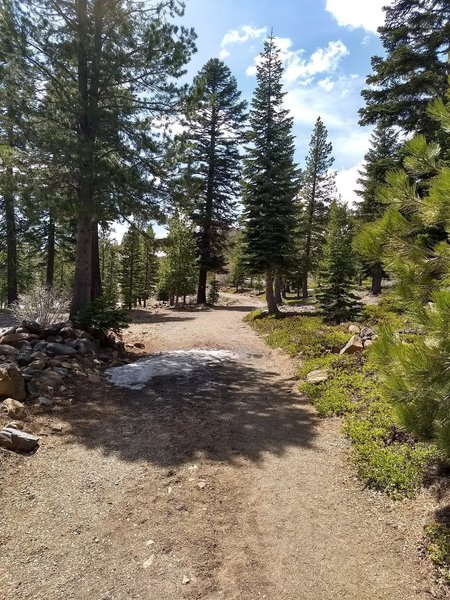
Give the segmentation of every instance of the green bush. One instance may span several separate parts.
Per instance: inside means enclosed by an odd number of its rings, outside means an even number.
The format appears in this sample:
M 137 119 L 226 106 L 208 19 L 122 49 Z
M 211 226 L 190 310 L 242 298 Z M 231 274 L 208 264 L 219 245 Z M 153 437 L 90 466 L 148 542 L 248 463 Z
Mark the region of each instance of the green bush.
M 446 581 L 450 583 L 450 528 L 447 523 L 434 522 L 427 526 L 425 530 L 427 538 L 427 550 L 432 561 L 438 568 L 440 574 Z
M 130 321 L 130 317 L 129 313 L 126 309 L 116 306 L 103 297 L 99 297 L 88 305 L 79 311 L 74 321 L 77 326 L 85 330 L 93 330 L 105 333 L 112 332 L 119 336 L 123 328 L 128 328 Z

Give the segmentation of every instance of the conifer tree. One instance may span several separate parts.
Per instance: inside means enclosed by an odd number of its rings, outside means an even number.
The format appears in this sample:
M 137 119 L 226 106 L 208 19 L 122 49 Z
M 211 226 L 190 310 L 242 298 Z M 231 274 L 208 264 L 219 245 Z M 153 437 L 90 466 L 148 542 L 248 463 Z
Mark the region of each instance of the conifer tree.
M 111 237 L 106 231 L 102 230 L 99 237 L 100 247 L 100 261 L 101 279 L 103 283 L 103 296 L 110 305 L 116 304 L 119 298 L 119 284 L 121 272 L 120 251 L 119 245 Z
M 283 66 L 275 38 L 272 34 L 265 42 L 257 67 L 257 86 L 252 99 L 250 115 L 250 127 L 244 167 L 243 199 L 244 207 L 243 213 L 245 248 L 245 259 L 250 271 L 255 274 L 266 273 L 266 297 L 269 313 L 277 313 L 277 308 L 274 293 L 274 277 L 287 266 L 293 249 L 292 233 L 295 225 L 295 215 L 294 200 L 298 190 L 298 175 L 294 159 L 294 139 L 292 134 L 293 120 L 283 105 L 284 93 L 282 87 Z
M 333 201 L 330 211 L 329 222 L 326 233 L 326 240 L 323 251 L 323 258 L 320 267 L 321 286 L 317 293 L 318 302 L 326 320 L 339 323 L 353 319 L 360 310 L 361 306 L 357 296 L 352 292 L 355 272 L 355 263 L 351 244 L 353 232 L 350 216 L 346 205 Z
M 193 229 L 185 220 L 176 214 L 171 220 L 169 224 L 169 232 L 166 240 L 165 247 L 166 256 L 162 258 L 160 262 L 159 283 L 160 290 L 166 291 L 172 304 L 178 305 L 180 297 L 184 303 L 186 296 L 194 293 L 198 274 L 198 268 L 197 249 Z
M 450 409 L 449 405 L 450 375 L 448 359 L 450 352 L 449 324 L 450 320 L 450 247 L 448 233 L 450 229 L 450 167 L 447 160 L 441 158 L 441 150 L 436 143 L 426 141 L 425 136 L 419 135 L 405 145 L 404 168 L 390 174 L 382 194 L 389 207 L 381 219 L 367 227 L 368 244 L 376 238 L 381 243 L 384 267 L 394 277 L 396 294 L 420 332 L 414 341 L 405 344 L 393 331 L 385 332 L 375 346 L 374 355 L 380 366 L 384 384 L 384 393 L 393 403 L 403 424 L 418 437 L 437 440 L 450 456 Z M 429 116 L 439 124 L 443 132 L 450 132 L 450 103 L 436 101 L 429 110 Z
M 125 304 L 130 311 L 133 306 L 137 306 L 138 300 L 142 291 L 143 260 L 142 251 L 142 247 L 140 241 L 140 232 L 133 226 L 130 227 L 123 237 L 121 252 L 121 282 L 122 295 Z
M 401 127 L 405 132 L 425 133 L 433 140 L 437 135 L 444 146 L 448 148 L 448 141 L 427 113 L 428 103 L 434 98 L 444 96 L 447 86 L 447 79 L 449 74 L 448 55 L 450 48 L 449 24 L 450 20 L 450 5 L 447 0 L 394 0 L 385 10 L 385 24 L 379 28 L 380 37 L 386 54 L 384 57 L 375 56 L 371 59 L 373 72 L 367 79 L 368 87 L 362 92 L 366 105 L 360 112 L 362 125 L 379 123 L 385 127 Z
M 226 234 L 236 217 L 237 201 L 240 189 L 241 167 L 240 145 L 243 140 L 243 128 L 246 117 L 245 113 L 246 102 L 241 100 L 236 81 L 227 66 L 216 57 L 208 61 L 195 78 L 186 103 L 184 124 L 186 131 L 184 136 L 186 169 L 187 194 L 190 199 L 188 211 L 197 228 L 199 253 L 200 258 L 197 303 L 206 303 L 206 287 L 208 271 L 217 271 L 223 268 L 225 262 L 224 251 Z
M 363 170 L 359 172 L 360 176 L 357 182 L 360 188 L 355 191 L 362 198 L 356 209 L 356 215 L 361 224 L 369 223 L 379 218 L 386 209 L 386 204 L 381 201 L 379 195 L 381 189 L 385 184 L 387 174 L 400 166 L 401 161 L 400 146 L 398 139 L 398 133 L 392 129 L 386 129 L 383 125 L 378 125 L 373 132 L 371 139 L 371 146 L 364 158 Z M 372 279 L 371 292 L 376 295 L 381 294 L 381 288 L 383 273 L 380 257 L 376 257 L 368 263 Z
M 147 300 L 155 293 L 158 275 L 158 261 L 156 253 L 157 244 L 152 226 L 149 224 L 145 231 L 145 235 L 141 235 L 141 242 L 142 264 L 143 271 L 142 282 L 142 291 L 141 295 L 143 300 L 144 307 L 146 307 Z
M 240 287 L 244 285 L 247 275 L 247 270 L 244 257 L 243 236 L 241 232 L 238 232 L 233 238 L 230 259 L 230 283 L 236 288 L 236 292 L 238 292 Z
M 301 185 L 299 197 L 298 234 L 297 244 L 299 249 L 297 261 L 301 269 L 302 290 L 303 298 L 308 298 L 308 277 L 312 270 L 317 267 L 320 259 L 328 218 L 330 204 L 336 198 L 335 173 L 330 170 L 334 160 L 332 153 L 332 145 L 328 140 L 328 132 L 322 120 L 318 117 L 310 140 L 309 151 L 301 177 Z

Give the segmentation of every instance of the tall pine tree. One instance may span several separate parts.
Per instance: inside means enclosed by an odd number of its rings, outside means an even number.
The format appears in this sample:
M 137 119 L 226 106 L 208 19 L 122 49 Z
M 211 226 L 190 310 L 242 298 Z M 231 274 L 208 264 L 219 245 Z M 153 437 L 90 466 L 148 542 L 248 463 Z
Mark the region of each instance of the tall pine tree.
M 251 272 L 256 274 L 265 273 L 266 281 L 266 297 L 269 313 L 276 313 L 278 309 L 274 293 L 274 278 L 287 267 L 292 251 L 293 245 L 292 234 L 295 224 L 295 211 L 294 200 L 298 190 L 298 174 L 294 160 L 294 138 L 292 134 L 293 120 L 283 105 L 284 93 L 282 87 L 283 66 L 275 38 L 272 34 L 265 42 L 257 67 L 257 86 L 252 99 L 250 115 L 250 127 L 244 167 L 243 200 L 244 205 L 243 218 L 246 261 Z
M 337 194 L 335 184 L 335 173 L 330 170 L 334 160 L 332 153 L 332 145 L 328 140 L 328 132 L 322 120 L 318 117 L 310 140 L 309 151 L 301 178 L 301 187 L 299 197 L 298 234 L 299 255 L 298 262 L 301 268 L 302 290 L 303 298 L 308 298 L 308 278 L 312 270 L 317 267 L 321 256 L 321 250 L 324 242 L 330 204 L 335 199 Z
M 187 100 L 184 124 L 186 128 L 184 139 L 186 151 L 187 175 L 187 192 L 190 199 L 189 213 L 197 228 L 200 261 L 197 295 L 197 303 L 206 303 L 206 288 L 208 271 L 219 271 L 225 264 L 224 251 L 226 234 L 236 217 L 236 206 L 240 189 L 241 167 L 240 145 L 243 140 L 243 128 L 246 117 L 246 102 L 241 100 L 236 81 L 227 66 L 219 59 L 215 58 L 208 61 L 196 77 Z

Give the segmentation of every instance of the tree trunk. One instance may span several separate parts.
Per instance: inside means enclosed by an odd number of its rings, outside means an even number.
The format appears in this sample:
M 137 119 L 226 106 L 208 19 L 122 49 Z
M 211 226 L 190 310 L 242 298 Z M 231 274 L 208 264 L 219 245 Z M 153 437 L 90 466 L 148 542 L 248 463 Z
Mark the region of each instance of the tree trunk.
M 12 193 L 7 193 L 4 197 L 6 228 L 7 263 L 7 303 L 9 305 L 17 301 L 18 297 L 17 259 L 17 239 L 14 196 Z M 13 175 L 11 169 L 11 179 Z
M 49 220 L 47 232 L 47 249 L 46 272 L 46 285 L 47 289 L 51 289 L 54 284 L 54 277 L 55 255 L 55 226 L 51 215 L 49 215 Z
M 207 280 L 207 274 L 208 272 L 205 266 L 201 266 L 199 270 L 199 275 L 197 295 L 197 304 L 206 304 L 207 302 L 206 294 Z
M 382 292 L 382 287 L 383 269 L 381 263 L 377 263 L 373 268 L 372 277 L 372 282 L 371 291 L 373 295 L 378 295 Z
M 281 291 L 282 285 L 280 276 L 276 276 L 274 282 L 274 294 L 275 300 L 278 305 L 283 303 L 282 302 L 282 296 Z
M 98 230 L 98 226 L 97 222 L 92 222 L 92 242 L 91 265 L 91 302 L 102 295 L 102 286 L 100 268 L 99 241 Z
M 89 304 L 91 297 L 91 270 L 92 260 L 91 256 L 92 252 L 92 224 L 91 217 L 87 216 L 83 216 L 78 218 L 77 228 L 76 243 L 75 274 L 70 316 L 74 317 L 80 309 Z
M 266 271 L 266 300 L 269 314 L 278 314 L 278 309 L 274 293 L 273 280 L 273 276 L 271 270 Z

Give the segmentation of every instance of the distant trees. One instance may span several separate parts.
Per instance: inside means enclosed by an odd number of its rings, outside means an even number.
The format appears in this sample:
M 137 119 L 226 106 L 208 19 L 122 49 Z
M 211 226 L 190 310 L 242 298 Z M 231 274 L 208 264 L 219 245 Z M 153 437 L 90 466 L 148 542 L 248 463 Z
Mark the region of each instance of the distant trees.
M 325 240 L 325 232 L 327 224 L 330 204 L 336 198 L 337 194 L 335 183 L 335 173 L 330 170 L 334 161 L 332 154 L 332 145 L 328 140 L 328 132 L 322 120 L 318 116 L 311 138 L 305 167 L 302 172 L 300 192 L 298 200 L 298 209 L 297 242 L 298 248 L 297 263 L 301 269 L 302 294 L 305 300 L 308 296 L 308 278 L 312 270 L 317 267 L 321 256 L 321 250 Z
M 360 312 L 361 304 L 358 298 L 353 292 L 354 285 L 355 265 L 352 247 L 353 228 L 348 208 L 343 204 L 334 201 L 331 206 L 329 222 L 326 233 L 326 239 L 323 250 L 323 258 L 320 265 L 320 275 L 321 285 L 317 293 L 318 303 L 327 321 L 339 323 L 353 319 Z
M 196 226 L 200 261 L 197 294 L 197 303 L 206 303 L 206 288 L 208 271 L 216 271 L 223 268 L 225 262 L 224 251 L 226 234 L 236 217 L 236 207 L 240 189 L 241 167 L 240 145 L 243 140 L 243 129 L 246 117 L 246 102 L 241 100 L 236 81 L 227 66 L 219 59 L 215 58 L 208 61 L 195 78 L 185 105 L 184 125 L 186 130 L 183 136 L 185 151 L 187 195 L 189 200 L 188 210 L 191 218 Z
M 283 106 L 284 93 L 282 87 L 283 65 L 273 34 L 266 41 L 257 66 L 257 86 L 251 103 L 250 122 L 244 167 L 243 200 L 244 208 L 243 214 L 245 247 L 245 259 L 251 272 L 256 274 L 265 273 L 266 281 L 266 297 L 269 313 L 277 313 L 277 306 L 274 290 L 274 278 L 282 273 L 286 267 L 292 253 L 295 222 L 295 210 L 294 199 L 298 190 L 298 174 L 294 159 L 294 139 L 292 133 L 293 121 L 288 112 Z

